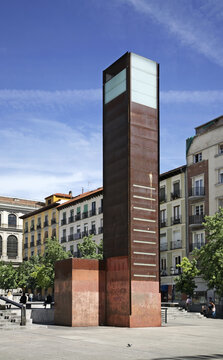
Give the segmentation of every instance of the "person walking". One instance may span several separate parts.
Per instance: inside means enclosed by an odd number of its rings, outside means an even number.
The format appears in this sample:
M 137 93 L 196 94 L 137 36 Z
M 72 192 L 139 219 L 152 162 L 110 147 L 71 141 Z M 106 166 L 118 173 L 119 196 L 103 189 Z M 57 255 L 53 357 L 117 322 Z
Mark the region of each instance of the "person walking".
M 211 307 L 212 314 L 212 318 L 215 318 L 216 316 L 216 307 L 214 302 L 212 301 L 211 300 L 212 309 Z

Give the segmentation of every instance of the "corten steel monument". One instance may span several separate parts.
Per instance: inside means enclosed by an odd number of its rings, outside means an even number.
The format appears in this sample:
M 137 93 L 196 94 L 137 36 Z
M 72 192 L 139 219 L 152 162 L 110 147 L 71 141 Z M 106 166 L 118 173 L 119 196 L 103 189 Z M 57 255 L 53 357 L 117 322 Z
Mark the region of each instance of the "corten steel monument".
M 161 303 L 159 289 L 159 203 L 158 199 L 159 151 L 159 66 L 155 62 L 132 53 L 126 53 L 103 72 L 103 127 L 104 207 L 103 211 L 104 225 L 104 260 L 74 259 L 69 259 L 57 262 L 55 272 L 55 323 L 59 325 L 78 326 L 86 326 L 107 325 L 132 327 L 155 326 L 161 326 Z
M 106 260 L 106 321 L 108 325 L 133 327 L 140 326 L 161 326 L 161 303 L 159 289 L 159 206 L 158 191 L 159 185 L 158 179 L 159 173 L 159 66 L 156 62 L 132 53 L 127 53 L 103 71 L 103 196 L 104 200 L 103 213 L 103 222 L 104 256 Z

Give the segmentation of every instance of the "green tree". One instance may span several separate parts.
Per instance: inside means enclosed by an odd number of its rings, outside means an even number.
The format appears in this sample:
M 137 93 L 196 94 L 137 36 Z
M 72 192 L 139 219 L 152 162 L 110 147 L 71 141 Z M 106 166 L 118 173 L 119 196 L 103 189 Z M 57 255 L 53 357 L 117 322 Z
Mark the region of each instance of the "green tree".
M 217 293 L 221 296 L 223 296 L 223 209 L 221 208 L 215 215 L 211 216 L 206 216 L 204 225 L 206 232 L 206 237 L 207 241 L 206 245 L 199 250 L 194 250 L 194 255 L 197 260 L 199 269 L 202 277 L 207 283 L 208 287 L 211 289 L 215 288 Z
M 41 267 L 42 261 L 42 259 L 38 256 L 32 256 L 29 261 L 25 261 L 21 264 L 20 265 L 18 269 L 18 287 L 31 289 L 34 290 L 37 286 L 37 274 Z
M 191 262 L 188 258 L 184 257 L 180 265 L 177 266 L 182 269 L 182 273 L 175 279 L 175 282 L 176 290 L 187 295 L 192 296 L 194 291 L 196 287 L 194 278 L 199 274 L 198 270 L 196 266 L 196 261 L 194 258 Z
M 91 259 L 103 259 L 103 241 L 101 240 L 99 245 L 97 245 L 93 239 L 93 235 L 89 235 L 88 237 L 84 237 L 83 242 L 78 244 L 78 250 L 80 251 L 81 255 L 82 258 Z
M 58 240 L 55 238 L 53 239 L 47 239 L 46 242 L 45 249 L 45 253 L 43 257 L 39 268 L 37 271 L 36 276 L 36 283 L 38 287 L 45 288 L 45 289 L 50 288 L 48 287 L 54 288 L 55 269 L 55 265 L 56 261 L 57 261 L 69 258 L 71 256 L 69 252 L 64 251 Z
M 17 288 L 18 284 L 17 279 L 18 278 L 17 273 L 17 269 L 12 266 L 12 263 L 8 263 L 0 262 L 0 288 L 7 290 L 15 288 Z

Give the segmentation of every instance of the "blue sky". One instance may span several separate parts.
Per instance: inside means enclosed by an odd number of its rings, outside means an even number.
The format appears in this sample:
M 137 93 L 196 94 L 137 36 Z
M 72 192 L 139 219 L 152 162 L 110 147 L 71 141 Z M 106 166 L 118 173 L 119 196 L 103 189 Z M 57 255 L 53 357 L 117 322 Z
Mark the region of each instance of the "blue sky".
M 193 128 L 223 114 L 223 97 L 223 0 L 217 0 L 80 0 L 22 0 L 18 1 L 9 0 L 0 2 L 0 149 L 1 153 L 0 172 L 0 195 L 42 200 L 50 194 L 56 192 L 66 193 L 70 190 L 79 195 L 83 186 L 85 191 L 102 185 L 102 71 L 127 51 L 132 51 L 160 63 L 160 79 L 161 171 L 163 172 L 185 164 L 185 139 L 195 133 Z

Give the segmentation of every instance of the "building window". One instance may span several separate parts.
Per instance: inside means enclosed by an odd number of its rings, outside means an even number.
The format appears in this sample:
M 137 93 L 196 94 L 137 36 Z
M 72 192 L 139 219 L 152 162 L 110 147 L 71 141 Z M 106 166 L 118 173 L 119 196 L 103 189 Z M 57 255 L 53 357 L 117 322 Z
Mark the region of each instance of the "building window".
M 167 268 L 167 262 L 166 258 L 161 258 L 160 264 L 161 276 L 163 276 L 167 275 L 167 270 L 166 272 Z
M 171 195 L 171 199 L 173 200 L 179 198 L 180 198 L 180 181 L 177 181 L 173 183 L 173 193 Z
M 48 215 L 45 215 L 44 226 L 48 226 Z
M 201 152 L 199 153 L 194 155 L 194 163 L 197 163 L 202 161 L 202 153 Z
M 199 232 L 201 233 L 194 233 L 193 235 L 193 239 L 192 250 L 196 249 L 194 248 L 200 249 L 203 245 L 204 247 L 205 242 L 204 237 L 204 232 Z
M 168 246 L 167 242 L 166 233 L 161 233 L 160 236 L 160 251 L 166 251 L 168 250 Z
M 171 242 L 171 250 L 176 249 L 178 249 L 182 247 L 181 234 L 180 230 L 174 230 L 172 236 L 173 234 L 172 238 L 173 240 Z
M 160 197 L 160 202 L 166 202 L 166 191 L 165 186 L 162 186 L 160 189 L 160 195 L 159 193 Z
M 12 259 L 17 257 L 18 255 L 18 240 L 15 235 L 10 235 L 7 239 L 7 255 L 9 259 Z
M 72 245 L 70 245 L 70 251 L 73 256 L 74 253 L 74 246 Z
M 220 144 L 218 150 L 218 154 L 223 154 L 223 144 Z
M 219 184 L 223 184 L 223 168 L 221 168 L 220 170 L 219 168 L 218 175 L 218 182 Z
M 160 211 L 160 227 L 164 227 L 167 226 L 166 219 L 166 209 L 164 209 Z
M 175 274 L 180 274 L 181 272 L 181 268 L 176 266 L 180 264 L 181 264 L 181 256 L 177 256 L 174 258 L 175 268 Z
M 218 201 L 218 208 L 223 208 L 223 198 L 219 198 Z
M 194 210 L 194 215 L 204 215 L 204 208 L 203 204 L 199 205 L 195 205 Z
M 2 256 L 2 236 L 0 234 L 0 256 Z
M 16 220 L 16 215 L 12 214 L 9 214 L 8 217 L 8 226 L 11 227 L 16 227 L 17 219 Z
M 91 208 L 92 208 L 91 212 L 91 216 L 97 215 L 96 214 L 96 202 L 94 202 L 96 201 L 92 202 L 91 206 L 92 204 Z
M 45 242 L 48 238 L 48 231 L 45 231 L 44 236 L 44 237 Z
M 55 227 L 52 231 L 52 238 L 56 238 L 56 230 Z

